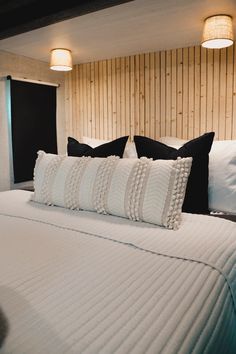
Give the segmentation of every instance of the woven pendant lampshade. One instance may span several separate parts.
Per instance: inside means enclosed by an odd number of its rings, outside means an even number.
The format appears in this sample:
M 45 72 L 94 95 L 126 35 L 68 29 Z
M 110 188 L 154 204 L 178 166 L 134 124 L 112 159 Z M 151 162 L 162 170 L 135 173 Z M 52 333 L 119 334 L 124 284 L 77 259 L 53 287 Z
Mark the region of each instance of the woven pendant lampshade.
M 72 58 L 71 51 L 67 49 L 60 48 L 56 48 L 51 50 L 50 67 L 50 69 L 60 71 L 68 71 L 72 70 Z
M 205 19 L 204 26 L 202 41 L 202 46 L 206 48 L 224 48 L 229 46 L 233 44 L 233 30 L 232 17 L 228 15 L 214 15 L 216 16 L 212 16 Z

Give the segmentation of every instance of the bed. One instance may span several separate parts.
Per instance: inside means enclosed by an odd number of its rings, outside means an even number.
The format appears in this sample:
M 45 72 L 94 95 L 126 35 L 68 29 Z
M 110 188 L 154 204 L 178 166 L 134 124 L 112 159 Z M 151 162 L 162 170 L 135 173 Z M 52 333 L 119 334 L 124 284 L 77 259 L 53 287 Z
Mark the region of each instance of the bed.
M 230 221 L 209 216 L 183 213 L 180 229 L 174 231 L 148 223 L 141 223 L 116 216 L 99 214 L 87 211 L 77 211 L 30 202 L 32 192 L 18 190 L 0 193 L 0 304 L 9 322 L 9 333 L 4 346 L 0 351 L 1 354 L 29 354 L 48 353 L 52 354 L 71 353 L 164 353 L 168 354 L 211 353 L 236 353 L 236 224 Z

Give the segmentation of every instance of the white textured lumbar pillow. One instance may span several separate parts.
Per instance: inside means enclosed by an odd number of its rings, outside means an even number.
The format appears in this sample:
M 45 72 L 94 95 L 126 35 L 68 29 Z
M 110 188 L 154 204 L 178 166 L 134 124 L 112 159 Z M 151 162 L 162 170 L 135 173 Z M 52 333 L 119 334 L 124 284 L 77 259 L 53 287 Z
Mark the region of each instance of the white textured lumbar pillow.
M 153 161 L 147 158 L 135 159 L 120 159 L 114 156 L 106 158 L 72 157 L 49 154 L 39 151 L 34 173 L 34 183 L 35 191 L 32 198 L 36 202 L 73 209 L 95 211 L 99 213 L 116 215 L 138 221 L 143 221 L 163 226 L 172 229 L 177 229 L 180 223 L 181 211 L 187 182 L 191 167 L 192 158 L 186 158 L 175 160 L 161 160 Z

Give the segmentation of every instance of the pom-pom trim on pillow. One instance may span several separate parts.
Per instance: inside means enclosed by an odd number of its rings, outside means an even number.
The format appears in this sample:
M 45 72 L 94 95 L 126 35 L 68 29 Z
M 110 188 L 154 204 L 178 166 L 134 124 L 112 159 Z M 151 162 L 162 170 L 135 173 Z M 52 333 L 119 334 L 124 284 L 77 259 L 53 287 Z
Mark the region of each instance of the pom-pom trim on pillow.
M 173 160 L 154 160 L 145 158 L 137 159 L 121 159 L 115 155 L 107 158 L 99 158 L 83 157 L 79 158 L 49 154 L 40 151 L 36 162 L 34 176 L 34 184 L 35 190 L 31 200 L 44 204 L 53 205 L 76 210 L 87 210 L 124 217 L 131 220 L 148 222 L 171 229 L 176 229 L 180 226 L 181 213 L 188 177 L 190 172 L 192 159 L 188 158 Z

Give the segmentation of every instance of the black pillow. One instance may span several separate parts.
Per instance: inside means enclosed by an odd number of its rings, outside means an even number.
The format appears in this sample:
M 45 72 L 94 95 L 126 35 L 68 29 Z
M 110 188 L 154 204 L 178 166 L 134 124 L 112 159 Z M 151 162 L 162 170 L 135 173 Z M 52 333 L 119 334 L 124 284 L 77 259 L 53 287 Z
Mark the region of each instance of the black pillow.
M 138 157 L 146 156 L 155 160 L 160 159 L 177 159 L 177 157 L 191 157 L 193 158 L 191 171 L 189 177 L 186 190 L 185 199 L 183 204 L 182 211 L 192 213 L 205 214 L 209 214 L 208 203 L 208 171 L 209 155 L 215 134 L 214 132 L 210 132 L 188 142 L 178 149 L 166 145 L 162 143 L 143 136 L 134 136 L 134 140 L 136 147 Z
M 75 139 L 71 137 L 68 137 L 67 150 L 68 156 L 73 156 L 80 157 L 84 156 L 99 157 L 107 157 L 113 155 L 117 156 L 122 157 L 125 149 L 126 143 L 128 139 L 128 136 L 124 136 L 112 141 L 98 146 L 94 148 L 93 148 L 86 144 L 81 143 Z

